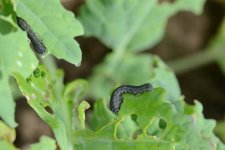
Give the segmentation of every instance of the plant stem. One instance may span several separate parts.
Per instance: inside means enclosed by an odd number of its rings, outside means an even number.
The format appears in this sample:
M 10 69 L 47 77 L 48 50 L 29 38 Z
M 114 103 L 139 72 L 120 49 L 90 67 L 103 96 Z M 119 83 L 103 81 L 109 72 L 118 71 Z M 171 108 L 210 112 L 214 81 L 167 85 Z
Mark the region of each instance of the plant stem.
M 187 56 L 188 57 L 178 59 L 167 63 L 175 72 L 175 73 L 179 74 L 182 73 L 187 72 L 200 67 L 206 65 L 215 61 L 222 58 L 223 57 L 225 57 L 225 51 L 223 50 L 204 50 L 199 52 L 194 54 L 195 55 Z

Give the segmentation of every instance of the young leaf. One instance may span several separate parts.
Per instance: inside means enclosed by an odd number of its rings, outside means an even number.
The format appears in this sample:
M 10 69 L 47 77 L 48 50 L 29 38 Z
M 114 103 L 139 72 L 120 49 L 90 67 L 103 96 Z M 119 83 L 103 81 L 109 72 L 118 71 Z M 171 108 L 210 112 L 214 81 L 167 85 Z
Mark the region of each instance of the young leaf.
M 141 0 L 143 1 L 135 0 L 130 1 L 124 0 L 115 0 L 111 1 L 105 0 L 87 0 L 86 4 L 81 8 L 80 13 L 79 19 L 82 23 L 85 29 L 86 36 L 94 36 L 98 38 L 109 47 L 115 50 L 126 50 L 135 52 L 144 50 L 144 49 L 152 47 L 159 42 L 162 38 L 164 34 L 166 25 L 169 18 L 170 17 L 179 11 L 183 10 L 188 11 L 192 11 L 199 15 L 202 10 L 205 0 L 177 0 L 172 3 L 159 3 L 158 0 Z
M 35 144 L 32 144 L 31 146 L 31 150 L 56 150 L 56 144 L 54 139 L 44 136 L 43 135 L 40 139 L 40 142 Z
M 15 10 L 15 11 L 19 17 L 23 18 L 30 26 L 34 33 L 37 33 L 38 37 L 40 38 L 47 49 L 47 54 L 52 54 L 59 59 L 63 59 L 69 62 L 78 66 L 81 61 L 81 51 L 79 46 L 77 42 L 73 38 L 82 34 L 83 34 L 83 29 L 80 23 L 74 17 L 72 13 L 64 9 L 59 0 L 55 1 L 56 0 L 47 0 L 49 1 L 43 0 L 36 1 L 24 0 L 17 0 L 12 2 Z
M 90 106 L 90 104 L 88 102 L 84 101 L 82 101 L 78 107 L 78 114 L 80 121 L 80 125 L 81 129 L 84 129 L 85 127 L 85 110 L 89 108 Z

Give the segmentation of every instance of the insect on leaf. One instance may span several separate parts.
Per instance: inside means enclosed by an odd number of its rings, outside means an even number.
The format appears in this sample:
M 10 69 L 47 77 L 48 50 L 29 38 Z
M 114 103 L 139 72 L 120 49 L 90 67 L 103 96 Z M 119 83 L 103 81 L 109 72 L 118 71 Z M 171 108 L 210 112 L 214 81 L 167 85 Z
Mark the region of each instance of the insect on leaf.
M 23 18 L 32 30 L 33 34 L 28 34 L 30 37 L 30 39 L 37 39 L 43 43 L 47 50 L 47 54 L 45 56 L 49 54 L 53 55 L 59 59 L 63 59 L 73 64 L 78 66 L 81 61 L 81 52 L 80 48 L 78 44 L 74 39 L 74 37 L 83 34 L 83 29 L 79 21 L 75 19 L 74 15 L 70 12 L 64 9 L 60 2 L 61 1 L 50 0 L 46 1 L 46 0 L 33 1 L 27 0 L 17 0 L 14 2 L 15 10 L 17 16 Z M 38 38 L 32 38 L 36 36 Z

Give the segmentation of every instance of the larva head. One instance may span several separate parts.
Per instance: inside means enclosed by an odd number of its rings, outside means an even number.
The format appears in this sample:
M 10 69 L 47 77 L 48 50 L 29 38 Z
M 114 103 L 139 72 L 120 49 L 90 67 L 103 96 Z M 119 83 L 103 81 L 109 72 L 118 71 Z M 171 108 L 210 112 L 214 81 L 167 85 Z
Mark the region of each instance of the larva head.
M 146 89 L 144 90 L 149 91 L 153 89 L 152 85 L 149 83 L 144 84 L 142 85 L 143 89 Z

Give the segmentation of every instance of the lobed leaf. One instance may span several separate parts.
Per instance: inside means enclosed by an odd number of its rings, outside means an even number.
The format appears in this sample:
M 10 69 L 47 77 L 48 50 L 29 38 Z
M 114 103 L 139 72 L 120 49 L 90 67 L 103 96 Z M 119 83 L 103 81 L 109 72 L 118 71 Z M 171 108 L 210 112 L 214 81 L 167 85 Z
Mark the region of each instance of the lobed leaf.
M 39 38 L 44 41 L 42 41 L 48 50 L 47 55 L 52 54 L 59 59 L 63 59 L 75 65 L 79 66 L 81 59 L 81 51 L 79 46 L 77 42 L 73 38 L 82 34 L 83 34 L 83 29 L 80 23 L 74 17 L 72 13 L 64 9 L 59 0 L 55 1 L 56 0 L 51 0 L 47 1 L 43 0 L 36 1 L 24 0 L 14 0 L 13 5 L 18 17 L 22 17 L 31 27 L 34 32 L 38 34 Z
M 225 148 L 223 144 L 214 136 L 212 129 L 214 128 L 215 122 L 214 121 L 205 119 L 202 114 L 202 106 L 197 101 L 195 106 L 190 106 L 186 104 L 182 106 L 183 111 L 178 111 L 172 103 L 166 99 L 166 95 L 164 90 L 160 88 L 156 88 L 151 92 L 147 92 L 143 94 L 135 96 L 129 94 L 125 94 L 121 108 L 119 112 L 118 116 L 108 115 L 108 121 L 99 119 L 97 123 L 106 124 L 96 131 L 91 130 L 86 128 L 86 129 L 74 132 L 74 149 L 82 150 L 85 149 L 98 149 L 98 148 L 123 150 L 128 149 L 134 150 L 135 149 L 159 149 L 157 150 L 172 149 L 176 150 L 185 149 L 194 149 L 199 150 L 204 149 L 208 150 L 215 149 L 221 150 Z M 135 131 L 132 132 L 134 138 L 126 137 L 122 137 L 118 136 L 119 128 L 126 122 L 126 118 L 132 116 L 136 116 L 131 118 L 136 122 L 139 128 Z M 102 109 L 102 107 L 95 107 L 94 112 L 95 118 L 99 118 L 107 114 L 108 109 Z M 190 109 L 188 113 L 186 112 L 188 107 Z
M 87 0 L 86 4 L 81 8 L 80 13 L 79 19 L 82 23 L 85 29 L 85 36 L 94 36 L 101 40 L 106 45 L 114 50 L 122 51 L 126 49 L 128 51 L 136 52 L 145 50 L 146 48 L 150 48 L 157 44 L 162 38 L 164 34 L 167 22 L 169 18 L 179 11 L 191 11 L 197 14 L 201 14 L 205 0 L 177 0 L 172 3 L 159 3 L 158 0 L 150 0 L 152 1 L 144 0 L 141 1 L 137 0 L 128 1 L 126 0 L 116 0 L 112 1 L 104 0 Z

